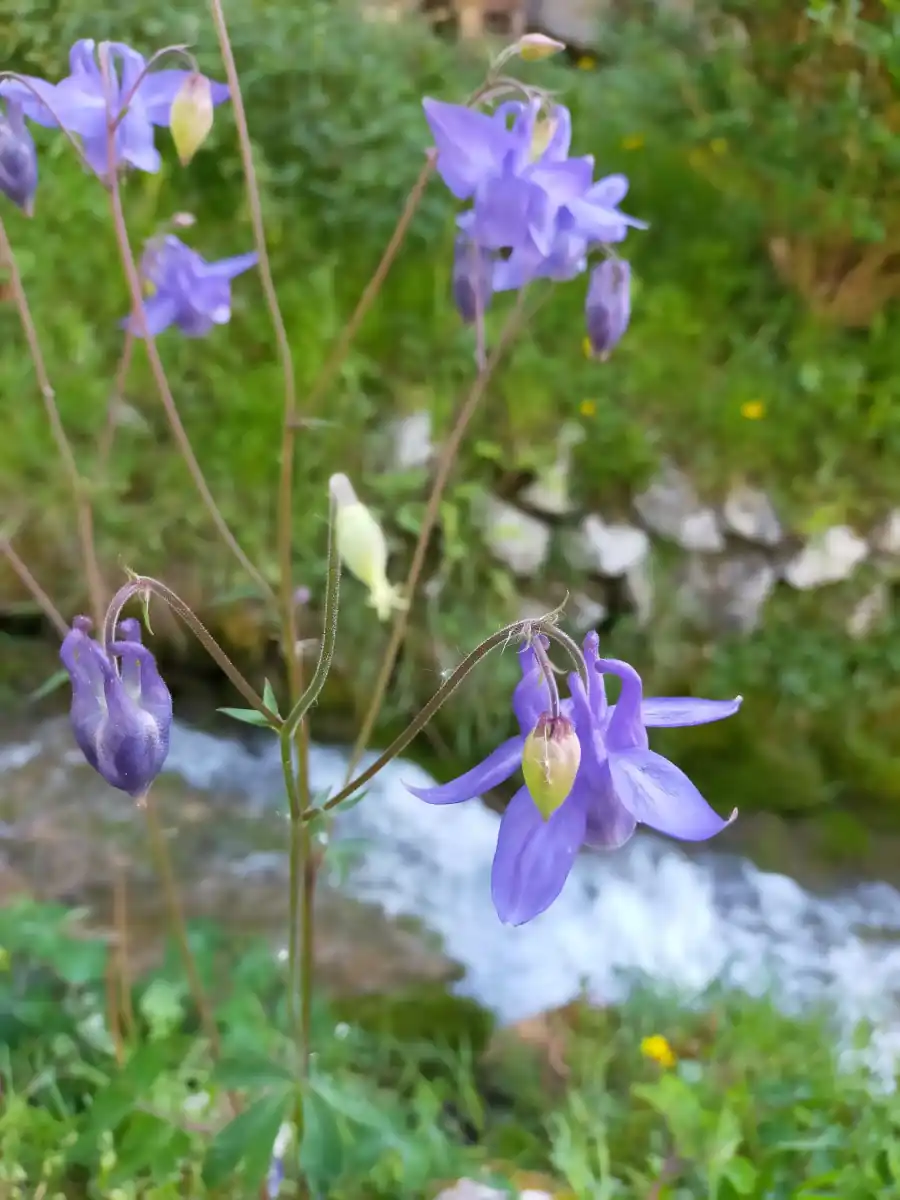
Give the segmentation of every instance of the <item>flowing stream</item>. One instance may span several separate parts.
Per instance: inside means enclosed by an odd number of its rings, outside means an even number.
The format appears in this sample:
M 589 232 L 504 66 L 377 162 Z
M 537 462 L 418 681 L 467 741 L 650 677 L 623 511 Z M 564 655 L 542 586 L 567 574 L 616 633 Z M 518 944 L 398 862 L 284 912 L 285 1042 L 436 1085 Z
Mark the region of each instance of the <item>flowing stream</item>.
M 516 1020 L 570 1001 L 582 988 L 602 1002 L 620 1000 L 637 979 L 654 982 L 690 998 L 717 981 L 760 995 L 771 989 L 783 1007 L 794 1011 L 823 1002 L 834 1008 L 846 1037 L 860 1020 L 872 1021 L 876 1032 L 868 1055 L 874 1067 L 889 1074 L 900 1053 L 900 892 L 886 883 L 865 883 L 828 895 L 813 895 L 787 876 L 763 871 L 727 849 L 728 831 L 704 853 L 687 855 L 678 843 L 642 833 L 613 855 L 582 853 L 560 899 L 547 913 L 521 929 L 501 926 L 491 906 L 489 878 L 500 817 L 480 802 L 436 808 L 413 799 L 402 784 L 427 785 L 432 779 L 417 765 L 398 761 L 377 776 L 364 800 L 339 817 L 335 836 L 359 841 L 360 853 L 351 857 L 344 884 L 354 895 L 377 904 L 391 914 L 414 917 L 441 937 L 446 952 L 466 969 L 460 987 L 506 1020 Z M 256 806 L 278 805 L 281 797 L 280 768 L 275 746 L 250 748 L 181 727 L 174 736 L 170 766 L 196 787 L 213 789 L 226 783 Z M 314 747 L 311 760 L 312 789 L 331 791 L 343 782 L 347 758 L 340 748 Z
M 445 955 L 465 969 L 458 987 L 510 1022 L 565 1003 L 584 990 L 602 1003 L 622 999 L 638 978 L 695 998 L 717 980 L 758 995 L 770 990 L 789 1011 L 825 1002 L 836 1012 L 845 1046 L 856 1023 L 867 1019 L 875 1029 L 867 1059 L 888 1080 L 900 1055 L 900 891 L 885 883 L 865 883 L 815 895 L 787 876 L 761 870 L 728 848 L 729 830 L 698 853 L 669 840 L 643 834 L 614 854 L 582 853 L 558 902 L 536 921 L 517 929 L 501 926 L 491 906 L 489 880 L 499 816 L 480 802 L 433 808 L 408 795 L 402 783 L 427 784 L 431 779 L 415 764 L 398 761 L 377 776 L 363 801 L 340 815 L 335 828 L 343 892 L 394 917 L 413 918 L 440 939 Z M 282 931 L 287 833 L 277 745 L 272 742 L 214 736 L 176 723 L 167 771 L 158 785 L 182 871 L 202 886 L 227 861 L 228 889 L 210 902 L 214 911 L 233 921 L 241 896 L 249 910 L 269 910 Z M 79 758 L 64 721 L 0 738 L 0 886 L 22 863 L 9 853 L 21 829 L 34 844 L 76 846 L 75 826 L 92 807 L 102 811 L 102 823 L 82 833 L 84 849 L 76 848 L 82 880 L 58 891 L 75 903 L 106 868 L 96 854 L 100 844 L 130 836 L 132 846 L 147 841 L 133 809 L 95 777 Z M 360 919 L 332 956 L 372 979 L 386 954 L 374 935 L 373 909 L 356 905 Z M 315 746 L 310 757 L 314 791 L 332 791 L 343 782 L 347 758 L 343 749 Z M 33 861 L 29 871 L 39 881 L 62 873 L 59 857 Z M 253 891 L 262 877 L 272 882 L 268 892 Z M 196 812 L 206 806 L 205 825 Z

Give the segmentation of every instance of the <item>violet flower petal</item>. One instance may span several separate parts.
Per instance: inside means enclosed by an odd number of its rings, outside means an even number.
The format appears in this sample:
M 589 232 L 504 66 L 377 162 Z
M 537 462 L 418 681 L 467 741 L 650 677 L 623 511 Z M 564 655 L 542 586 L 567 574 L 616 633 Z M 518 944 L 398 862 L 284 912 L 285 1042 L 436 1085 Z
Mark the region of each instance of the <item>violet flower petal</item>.
M 586 821 L 584 797 L 574 792 L 546 822 L 539 812 L 526 788 L 521 788 L 511 800 L 502 818 L 492 870 L 492 897 L 500 920 L 505 924 L 521 925 L 545 911 L 560 894 L 584 840 Z
M 728 717 L 738 712 L 742 703 L 742 697 L 738 696 L 732 700 L 717 700 L 687 697 L 660 697 L 644 699 L 641 704 L 641 718 L 645 727 L 671 728 L 693 726 L 714 722 Z
M 460 105 L 424 98 L 423 107 L 437 150 L 437 170 L 447 187 L 457 199 L 464 200 L 471 197 L 480 183 L 490 174 L 499 172 L 507 152 L 515 149 L 515 136 L 507 129 L 503 117 L 481 113 Z
M 512 705 L 522 736 L 527 737 L 534 729 L 540 717 L 549 710 L 550 702 L 549 691 L 543 671 L 538 663 L 533 647 L 526 644 L 517 652 L 522 675 L 513 692 Z M 549 644 L 544 636 L 545 648 Z
M 255 266 L 258 261 L 258 254 L 254 251 L 209 263 L 203 261 L 199 269 L 201 274 L 209 278 L 220 278 L 230 280 Z
M 423 788 L 405 785 L 410 793 L 429 804 L 442 805 L 461 803 L 474 798 L 493 788 L 510 777 L 520 765 L 523 747 L 523 738 L 513 737 L 501 744 L 479 764 L 467 772 L 446 784 Z
M 65 637 L 60 649 L 60 658 L 70 677 L 72 688 L 72 700 L 70 708 L 70 721 L 75 739 L 86 760 L 93 769 L 98 770 L 96 747 L 97 735 L 107 715 L 104 689 L 106 679 L 114 675 L 114 668 L 96 642 L 85 632 L 76 626 Z
M 144 309 L 145 317 L 150 336 L 154 337 L 158 336 L 174 322 L 178 313 L 178 304 L 171 295 L 159 294 L 144 300 Z M 143 336 L 140 324 L 136 316 L 132 315 L 124 323 L 133 336 L 139 337 Z
M 168 753 L 169 743 L 169 727 L 160 725 L 127 694 L 120 679 L 114 676 L 105 680 L 105 694 L 108 716 L 97 745 L 97 769 L 109 783 L 135 797 L 140 796 L 158 775 Z
M 172 697 L 159 672 L 154 655 L 137 640 L 110 643 L 109 651 L 121 660 L 121 681 L 126 691 L 161 728 L 170 725 L 173 714 Z
M 595 849 L 608 850 L 618 849 L 630 840 L 636 829 L 637 821 L 621 802 L 616 794 L 608 761 L 603 766 L 604 778 L 600 787 L 591 787 L 587 798 L 585 843 Z M 576 788 L 580 786 L 576 781 Z
M 34 123 L 46 128 L 57 128 L 58 124 L 55 116 L 51 114 L 51 107 L 56 113 L 62 105 L 57 93 L 57 86 L 37 77 L 29 76 L 21 76 L 30 86 L 16 80 L 5 80 L 0 83 L 0 96 L 18 105 L 26 118 Z
M 687 776 L 666 758 L 648 749 L 635 749 L 629 751 L 610 754 L 609 765 L 615 790 L 622 803 L 639 822 L 671 836 L 688 841 L 705 840 L 722 831 L 736 817 L 736 809 L 727 821 L 716 814 Z

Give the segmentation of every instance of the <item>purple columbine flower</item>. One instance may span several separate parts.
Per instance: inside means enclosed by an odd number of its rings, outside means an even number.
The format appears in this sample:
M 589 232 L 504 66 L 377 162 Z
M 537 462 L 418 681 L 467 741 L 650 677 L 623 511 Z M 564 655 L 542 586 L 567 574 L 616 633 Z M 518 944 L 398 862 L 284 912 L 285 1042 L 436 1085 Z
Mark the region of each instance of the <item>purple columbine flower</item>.
M 91 621 L 85 617 L 77 617 L 61 646 L 60 657 L 70 677 L 73 691 L 70 718 L 74 736 L 87 761 L 110 785 L 137 798 L 146 792 L 161 770 L 168 754 L 173 702 L 151 652 L 141 644 L 140 622 L 130 618 L 119 622 L 118 639 L 104 648 L 90 636 Z
M 598 356 L 606 356 L 620 340 L 628 327 L 631 311 L 631 267 L 627 262 L 616 258 L 608 258 L 596 266 L 592 272 L 585 302 L 585 314 L 587 334 L 593 353 Z
M 174 323 L 187 337 L 204 337 L 214 326 L 228 323 L 231 316 L 231 280 L 254 266 L 258 260 L 257 253 L 251 252 L 210 263 L 172 234 L 148 242 L 141 264 L 141 274 L 152 293 L 143 305 L 150 334 L 155 337 Z M 137 319 L 133 315 L 124 322 L 137 337 L 141 332 Z
M 571 116 L 565 106 L 556 106 L 549 117 L 540 118 L 541 102 L 507 102 L 488 115 L 464 107 L 426 99 L 423 106 L 436 143 L 438 172 L 456 198 L 472 201 L 472 207 L 458 218 L 459 228 L 485 250 L 510 251 L 508 260 L 496 263 L 493 290 L 518 288 L 538 277 L 567 281 L 586 269 L 588 251 L 593 245 L 623 241 L 629 227 L 646 229 L 646 224 L 619 211 L 618 206 L 629 188 L 625 176 L 615 175 L 593 182 L 594 161 L 591 156 L 570 158 Z
M 28 87 L 16 80 L 0 82 L 0 94 L 19 103 L 26 117 L 39 125 L 54 128 L 60 123 L 70 133 L 80 137 L 85 158 L 101 179 L 108 175 L 107 121 L 116 118 L 127 100 L 128 110 L 116 130 L 114 148 L 116 168 L 127 165 L 146 172 L 157 172 L 162 161 L 154 143 L 154 126 L 169 126 L 172 103 L 191 71 L 177 69 L 151 70 L 141 77 L 146 68 L 146 58 L 126 45 L 118 42 L 102 42 L 98 47 L 93 39 L 81 39 L 74 44 L 69 54 L 70 74 L 56 85 L 36 77 L 27 77 Z M 226 84 L 211 82 L 212 103 L 220 104 L 230 96 Z M 105 55 L 108 63 L 109 79 L 108 95 L 100 60 Z
M 685 840 L 704 840 L 729 824 L 712 811 L 682 771 L 647 748 L 647 728 L 704 724 L 735 714 L 742 700 L 722 701 L 687 698 L 643 698 L 639 676 L 627 664 L 598 658 L 598 637 L 590 632 L 583 643 L 590 674 L 587 689 L 577 674 L 570 677 L 570 697 L 561 703 L 562 713 L 574 721 L 581 748 L 581 759 L 572 792 L 546 821 L 524 786 L 515 793 L 502 817 L 492 871 L 492 898 L 501 921 L 519 926 L 545 911 L 559 895 L 583 844 L 609 849 L 619 848 L 632 836 L 639 822 Z M 550 705 L 546 683 L 533 648 L 525 647 L 519 653 L 522 676 L 512 699 L 521 734 L 507 740 L 476 767 L 448 784 L 408 790 L 430 804 L 453 804 L 472 799 L 511 777 L 520 765 L 526 739 Z M 624 680 L 620 704 L 608 706 L 601 672 L 617 674 Z
M 494 255 L 471 241 L 466 235 L 461 233 L 456 237 L 452 274 L 452 292 L 455 305 L 464 323 L 471 325 L 475 323 L 479 314 L 483 315 L 490 305 L 493 294 Z
M 32 137 L 25 124 L 21 107 L 13 101 L 7 101 L 6 114 L 0 113 L 0 191 L 30 217 L 33 210 L 33 203 L 38 181 L 38 168 L 36 150 Z

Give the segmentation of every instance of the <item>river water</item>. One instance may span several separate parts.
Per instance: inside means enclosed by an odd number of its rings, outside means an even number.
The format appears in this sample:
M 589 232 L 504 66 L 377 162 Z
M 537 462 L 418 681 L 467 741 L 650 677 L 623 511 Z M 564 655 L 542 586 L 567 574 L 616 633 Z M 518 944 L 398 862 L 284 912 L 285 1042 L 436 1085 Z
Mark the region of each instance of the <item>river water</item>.
M 652 982 L 692 999 L 718 981 L 760 995 L 770 990 L 784 1008 L 795 1011 L 824 1002 L 834 1009 L 845 1040 L 859 1021 L 872 1021 L 876 1032 L 867 1056 L 884 1073 L 900 1054 L 900 892 L 885 883 L 865 883 L 828 895 L 814 895 L 787 876 L 764 871 L 728 850 L 728 831 L 704 852 L 687 854 L 677 843 L 643 833 L 614 854 L 583 853 L 556 905 L 532 923 L 516 929 L 500 925 L 491 906 L 489 880 L 499 816 L 480 802 L 437 808 L 418 802 L 402 784 L 427 785 L 431 778 L 414 763 L 393 763 L 374 780 L 364 800 L 338 819 L 336 837 L 359 842 L 359 853 L 351 857 L 343 887 L 393 914 L 416 917 L 441 938 L 447 953 L 466 969 L 460 987 L 507 1020 L 517 1020 L 569 1001 L 583 989 L 601 1002 L 620 1000 L 637 981 Z M 236 787 L 253 807 L 280 805 L 280 769 L 275 746 L 249 747 L 179 727 L 174 738 L 170 766 L 199 788 Z M 311 759 L 312 789 L 330 792 L 343 782 L 347 758 L 340 748 L 315 747 Z
M 728 848 L 728 830 L 700 853 L 645 833 L 614 854 L 583 853 L 556 905 L 529 925 L 515 929 L 501 926 L 491 906 L 489 880 L 499 816 L 480 802 L 431 808 L 411 797 L 402 784 L 427 785 L 431 778 L 415 763 L 393 763 L 373 781 L 363 801 L 339 816 L 334 831 L 341 868 L 340 889 L 393 917 L 414 918 L 440 939 L 445 954 L 465 970 L 458 987 L 510 1022 L 564 1004 L 583 991 L 600 1002 L 620 1001 L 637 981 L 654 983 L 691 1001 L 717 981 L 758 995 L 770 991 L 791 1012 L 824 1002 L 833 1009 L 845 1046 L 858 1021 L 870 1021 L 876 1030 L 866 1057 L 887 1079 L 900 1055 L 900 892 L 885 883 L 870 882 L 816 895 L 784 875 L 763 871 Z M 286 825 L 277 746 L 271 741 L 214 736 L 176 723 L 162 794 L 173 785 L 205 798 L 213 818 L 204 825 L 179 795 L 171 801 L 170 822 L 183 875 L 202 877 L 227 858 L 232 887 L 212 904 L 228 916 L 245 887 L 249 907 L 271 904 L 268 893 L 251 892 L 250 881 L 271 877 L 279 897 L 284 893 Z M 0 852 L 23 822 L 35 830 L 53 807 L 65 841 L 87 806 L 103 806 L 104 835 L 86 834 L 91 847 L 133 820 L 128 802 L 99 783 L 78 758 L 65 722 L 0 743 Z M 317 745 L 310 754 L 313 791 L 330 792 L 344 781 L 346 751 Z M 356 959 L 363 974 L 376 972 L 383 953 L 371 941 L 365 918 L 336 957 Z M 103 868 L 98 859 L 87 868 L 96 875 Z M 229 854 L 219 853 L 228 838 Z

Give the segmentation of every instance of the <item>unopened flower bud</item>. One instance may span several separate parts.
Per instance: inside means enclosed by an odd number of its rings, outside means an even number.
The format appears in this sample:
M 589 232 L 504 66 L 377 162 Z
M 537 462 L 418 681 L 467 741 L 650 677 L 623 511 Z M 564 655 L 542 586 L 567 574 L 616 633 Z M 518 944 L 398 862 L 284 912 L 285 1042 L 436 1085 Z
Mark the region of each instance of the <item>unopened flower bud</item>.
M 581 760 L 581 746 L 572 722 L 564 716 L 553 717 L 544 713 L 525 742 L 522 760 L 522 769 L 526 785 L 534 803 L 545 820 L 549 819 L 568 797 L 574 784 Z
M 213 127 L 214 111 L 211 83 L 206 77 L 197 73 L 188 74 L 172 103 L 170 114 L 170 129 L 178 156 L 184 167 L 189 163 L 208 136 Z
M 564 50 L 566 45 L 562 42 L 543 34 L 534 32 L 524 35 L 516 44 L 516 49 L 520 57 L 525 61 L 538 61 L 552 56 Z
M 479 313 L 483 315 L 491 303 L 493 292 L 493 278 L 494 256 L 470 240 L 466 235 L 461 233 L 455 240 L 452 279 L 452 292 L 455 305 L 463 321 L 470 326 L 478 320 Z
M 72 683 L 71 724 L 76 741 L 89 764 L 112 786 L 139 798 L 145 792 L 162 769 L 168 753 L 173 699 L 159 673 L 152 653 L 141 644 L 140 623 L 130 618 L 119 622 L 117 640 L 104 647 L 90 637 L 90 620 L 78 616 L 62 644 L 60 656 Z
M 630 293 L 631 269 L 627 262 L 614 258 L 609 258 L 600 263 L 592 272 L 586 299 L 585 313 L 588 338 L 594 355 L 605 358 L 620 340 L 629 325 L 631 306 Z
M 38 169 L 35 145 L 25 123 L 21 108 L 9 100 L 6 115 L 0 113 L 0 191 L 30 217 L 38 180 Z
M 387 579 L 388 550 L 384 533 L 369 509 L 359 501 L 348 476 L 336 473 L 329 481 L 329 489 L 336 508 L 335 523 L 335 539 L 338 553 L 347 569 L 370 590 L 369 603 L 375 610 L 379 620 L 386 621 L 393 610 L 405 608 L 407 602 L 396 587 Z

